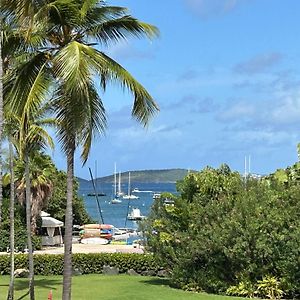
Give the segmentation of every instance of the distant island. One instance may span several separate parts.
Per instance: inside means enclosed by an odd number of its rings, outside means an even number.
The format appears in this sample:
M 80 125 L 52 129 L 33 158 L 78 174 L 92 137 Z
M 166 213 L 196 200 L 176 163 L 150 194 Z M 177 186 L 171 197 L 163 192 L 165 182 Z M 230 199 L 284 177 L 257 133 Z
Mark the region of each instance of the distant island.
M 131 181 L 133 183 L 174 183 L 179 180 L 181 180 L 188 174 L 189 170 L 185 169 L 166 169 L 162 170 L 146 170 L 134 171 L 130 171 Z M 97 183 L 114 183 L 114 175 L 97 178 Z M 121 172 L 122 182 L 126 182 L 128 179 L 128 172 Z M 77 177 L 80 182 L 88 182 L 92 180 L 81 179 Z M 189 172 L 195 172 L 194 170 Z

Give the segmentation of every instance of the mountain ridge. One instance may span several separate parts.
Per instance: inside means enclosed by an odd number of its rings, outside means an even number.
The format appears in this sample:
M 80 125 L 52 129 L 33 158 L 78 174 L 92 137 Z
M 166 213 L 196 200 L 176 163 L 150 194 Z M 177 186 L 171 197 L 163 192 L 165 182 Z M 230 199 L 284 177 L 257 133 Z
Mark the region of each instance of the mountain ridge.
M 122 182 L 128 181 L 128 174 L 130 173 L 131 183 L 147 183 L 151 182 L 158 183 L 174 183 L 179 180 L 181 180 L 190 172 L 195 172 L 194 170 L 190 170 L 179 168 L 175 168 L 171 169 L 137 170 L 124 172 L 121 173 Z M 98 183 L 114 183 L 114 174 L 94 179 Z M 91 182 L 91 180 L 88 180 L 78 177 L 77 178 L 79 182 Z M 118 173 L 117 176 L 118 178 Z

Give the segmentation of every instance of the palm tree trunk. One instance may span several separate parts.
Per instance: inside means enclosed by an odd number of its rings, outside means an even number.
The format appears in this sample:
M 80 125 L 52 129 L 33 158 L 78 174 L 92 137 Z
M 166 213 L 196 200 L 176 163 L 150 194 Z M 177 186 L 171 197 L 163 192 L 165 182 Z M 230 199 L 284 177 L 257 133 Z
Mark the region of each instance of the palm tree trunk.
M 2 18 L 0 21 L 1 30 L 0 33 L 0 227 L 2 223 L 2 198 L 3 200 L 2 191 L 2 142 L 1 144 L 2 138 L 3 116 L 3 69 L 2 50 Z
M 10 171 L 10 176 L 11 174 L 10 182 L 10 280 L 8 293 L 7 300 L 13 300 L 14 298 L 14 245 L 14 213 L 15 191 L 14 179 L 13 158 L 13 153 L 12 144 L 10 140 L 9 143 L 9 149 Z
M 26 200 L 26 223 L 27 235 L 28 249 L 29 271 L 29 290 L 30 300 L 34 300 L 35 299 L 34 292 L 34 269 L 33 252 L 32 241 L 31 234 L 32 236 L 31 225 L 31 190 L 30 183 L 29 162 L 29 156 L 27 152 L 27 150 L 24 157 L 25 159 L 25 174 L 26 192 L 25 196 Z
M 72 208 L 73 196 L 73 189 L 74 167 L 74 162 L 75 142 L 73 138 L 69 145 L 69 150 L 67 154 L 67 199 L 65 217 L 65 224 L 64 247 L 64 260 L 63 283 L 63 289 L 62 300 L 70 300 L 71 298 L 72 271 L 72 241 L 73 219 L 73 212 Z

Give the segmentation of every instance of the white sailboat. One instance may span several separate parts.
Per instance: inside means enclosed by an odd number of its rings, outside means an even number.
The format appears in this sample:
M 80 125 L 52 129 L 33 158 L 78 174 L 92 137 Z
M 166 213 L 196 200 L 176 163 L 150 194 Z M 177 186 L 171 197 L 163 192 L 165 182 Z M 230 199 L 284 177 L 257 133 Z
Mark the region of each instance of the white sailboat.
M 122 192 L 121 187 L 121 172 L 119 171 L 118 183 L 118 187 L 117 196 L 120 197 L 124 195 L 124 192 Z
M 111 201 L 111 204 L 117 204 L 122 203 L 122 202 L 121 198 L 120 200 L 118 195 L 117 192 L 117 184 L 116 180 L 117 182 L 116 165 L 115 163 L 114 176 L 114 197 Z
M 128 174 L 128 194 L 123 196 L 123 200 L 124 199 L 130 200 L 139 199 L 139 197 L 135 195 L 133 195 L 131 194 L 130 181 L 130 171 Z

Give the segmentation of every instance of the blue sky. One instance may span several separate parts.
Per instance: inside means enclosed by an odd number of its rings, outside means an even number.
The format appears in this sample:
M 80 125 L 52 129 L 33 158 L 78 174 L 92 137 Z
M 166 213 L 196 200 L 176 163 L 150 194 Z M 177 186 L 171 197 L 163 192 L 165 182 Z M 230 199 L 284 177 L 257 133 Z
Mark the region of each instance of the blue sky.
M 96 160 L 98 176 L 111 175 L 116 161 L 118 170 L 124 171 L 133 170 L 178 168 L 189 168 L 199 170 L 208 165 L 216 167 L 225 162 L 234 170 L 243 171 L 245 155 L 251 155 L 251 170 L 257 173 L 266 174 L 294 163 L 297 159 L 296 146 L 300 139 L 300 25 L 300 1 L 294 0 L 131 0 L 115 1 L 111 0 L 108 4 L 128 7 L 131 14 L 139 19 L 157 26 L 160 30 L 160 37 L 154 41 L 130 39 L 127 43 L 122 43 L 103 50 L 130 71 L 132 75 L 144 85 L 160 106 L 160 113 L 152 120 L 147 130 L 131 119 L 130 111 L 132 103 L 132 97 L 117 86 L 110 87 L 106 93 L 101 95 L 108 114 L 108 129 L 105 136 L 98 136 L 94 141 L 89 160 L 83 168 L 77 152 L 75 168 L 75 175 L 89 179 L 88 167 L 94 168 Z M 58 149 L 53 154 L 59 168 L 65 169 L 65 159 Z

